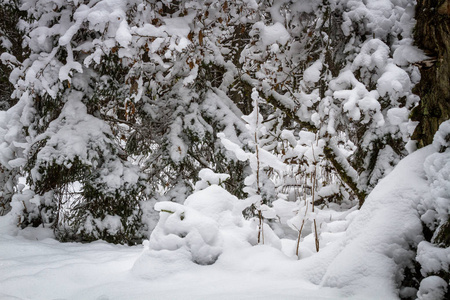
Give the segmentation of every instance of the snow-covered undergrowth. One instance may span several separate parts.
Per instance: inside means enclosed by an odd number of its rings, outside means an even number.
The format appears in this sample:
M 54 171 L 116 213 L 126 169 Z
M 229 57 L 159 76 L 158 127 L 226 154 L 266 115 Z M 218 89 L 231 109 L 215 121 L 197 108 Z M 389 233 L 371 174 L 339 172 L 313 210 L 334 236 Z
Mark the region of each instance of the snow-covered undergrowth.
M 384 179 L 377 186 L 369 196 L 361 210 L 339 216 L 336 212 L 322 228 L 319 253 L 315 253 L 314 239 L 311 234 L 301 241 L 300 260 L 295 254 L 296 240 L 286 238 L 278 240 L 273 232 L 270 245 L 256 245 L 257 225 L 241 217 L 242 201 L 229 194 L 217 184 L 201 188 L 182 205 L 163 201 L 157 205 L 161 218 L 149 241 L 140 246 L 129 247 L 112 245 L 102 242 L 88 244 L 60 243 L 54 240 L 48 230 L 40 228 L 14 229 L 10 214 L 0 218 L 0 299 L 150 299 L 175 299 L 182 297 L 189 299 L 313 299 L 396 299 L 418 291 L 408 288 L 399 291 L 398 287 L 404 278 L 403 269 L 415 259 L 414 249 L 423 239 L 418 205 L 431 188 L 423 163 L 438 152 L 431 145 L 408 156 Z M 434 252 L 435 256 L 425 260 L 426 245 L 422 243 L 419 250 L 423 270 L 432 270 L 440 253 Z M 435 286 L 438 281 L 444 290 L 445 284 L 431 276 L 422 283 L 421 293 L 427 294 L 426 286 Z

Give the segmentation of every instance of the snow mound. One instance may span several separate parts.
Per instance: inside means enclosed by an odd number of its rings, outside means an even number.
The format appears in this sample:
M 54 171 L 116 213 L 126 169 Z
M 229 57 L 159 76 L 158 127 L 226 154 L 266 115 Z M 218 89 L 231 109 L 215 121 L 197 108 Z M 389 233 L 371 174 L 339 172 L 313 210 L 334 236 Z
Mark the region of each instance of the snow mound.
M 250 246 L 253 242 L 251 237 L 256 236 L 255 229 L 251 222 L 244 219 L 242 215 L 242 210 L 238 204 L 239 200 L 218 185 L 214 184 L 205 189 L 198 191 L 186 199 L 183 205 L 167 201 L 157 203 L 154 209 L 160 212 L 160 220 L 151 235 L 147 250 L 136 263 L 133 268 L 134 273 L 143 277 L 151 277 L 159 273 L 152 268 L 146 268 L 151 265 L 158 264 L 166 265 L 165 261 L 170 261 L 174 264 L 189 264 L 193 262 L 200 265 L 208 265 L 214 263 L 226 248 L 239 248 Z M 168 272 L 178 270 L 177 265 L 164 269 Z
M 420 200 L 428 191 L 428 187 L 423 166 L 424 159 L 433 152 L 433 147 L 427 147 L 416 152 L 403 159 L 391 173 L 380 182 L 368 197 L 362 208 L 350 225 L 342 241 L 341 249 L 336 257 L 328 267 L 321 283 L 324 286 L 341 288 L 356 299 L 398 299 L 399 292 L 397 288 L 403 278 L 403 269 L 415 258 L 415 253 L 412 249 L 422 240 L 422 226 L 417 209 Z M 375 296 L 372 291 L 377 291 Z
M 332 290 L 347 299 L 397 299 L 402 295 L 415 295 L 418 291 L 411 287 L 399 288 L 402 284 L 405 269 L 414 261 L 416 254 L 414 250 L 417 246 L 424 248 L 422 232 L 422 225 L 417 208 L 424 194 L 429 192 L 429 186 L 424 167 L 425 160 L 436 152 L 431 146 L 415 152 L 401 161 L 385 179 L 381 180 L 369 196 L 361 210 L 348 213 L 339 218 L 333 217 L 336 221 L 323 226 L 321 237 L 321 248 L 319 252 L 312 251 L 313 245 L 313 234 L 306 236 L 300 244 L 300 261 L 292 253 L 296 241 L 285 239 L 280 240 L 281 248 L 266 245 L 255 247 L 256 226 L 242 217 L 238 199 L 216 185 L 212 185 L 189 196 L 183 205 L 167 202 L 157 204 L 156 208 L 161 214 L 161 220 L 150 238 L 149 247 L 133 267 L 133 272 L 144 278 L 153 278 L 160 274 L 172 274 L 187 269 L 191 272 L 203 267 L 198 264 L 214 264 L 210 268 L 225 268 L 279 272 L 299 272 L 299 280 L 306 280 L 325 290 Z M 432 294 L 430 286 L 434 286 L 438 290 L 445 290 L 446 286 L 435 280 L 424 281 L 417 295 L 425 299 Z M 434 261 L 447 253 L 428 252 L 418 257 Z M 280 264 L 278 269 L 261 262 L 265 254 L 273 259 L 272 264 Z M 154 264 L 156 270 L 165 266 L 164 272 L 151 270 Z M 436 268 L 443 267 L 441 259 Z

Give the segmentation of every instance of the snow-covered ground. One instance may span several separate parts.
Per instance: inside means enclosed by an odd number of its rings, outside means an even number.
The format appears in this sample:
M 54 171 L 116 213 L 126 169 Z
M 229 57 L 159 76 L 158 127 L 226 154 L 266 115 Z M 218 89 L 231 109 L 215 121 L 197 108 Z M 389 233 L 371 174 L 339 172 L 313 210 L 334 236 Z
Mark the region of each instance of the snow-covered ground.
M 20 231 L 12 226 L 11 215 L 0 217 L 0 299 L 385 299 L 398 299 L 396 286 L 402 275 L 396 271 L 414 257 L 414 253 L 408 250 L 409 244 L 420 242 L 422 229 L 417 210 L 421 195 L 427 192 L 428 185 L 423 166 L 426 157 L 434 152 L 433 147 L 427 147 L 408 156 L 375 188 L 360 211 L 354 211 L 346 216 L 345 232 L 327 233 L 322 236 L 322 247 L 319 253 L 297 260 L 296 256 L 291 255 L 295 240 L 282 240 L 282 251 L 267 245 L 225 248 L 214 264 L 205 266 L 198 265 L 183 257 L 183 252 L 166 250 L 154 251 L 148 244 L 131 247 L 97 242 L 88 244 L 70 243 L 60 243 L 51 238 L 51 231 L 41 228 L 29 228 Z M 302 242 L 308 245 L 308 238 Z
M 0 242 L 0 299 L 271 299 L 275 298 L 286 299 L 296 299 L 301 295 L 308 299 L 335 299 L 339 291 L 321 288 L 306 281 L 294 262 L 268 247 L 260 247 L 241 253 L 232 259 L 210 266 L 184 265 L 176 265 L 177 273 L 168 273 L 163 264 L 156 266 L 155 272 L 160 278 L 145 279 L 133 274 L 132 267 L 143 251 L 143 246 L 131 247 L 110 245 L 103 242 L 88 244 L 61 244 L 51 239 L 35 240 L 19 237 L 1 235 Z M 149 269 L 155 268 L 153 265 L 147 265 Z

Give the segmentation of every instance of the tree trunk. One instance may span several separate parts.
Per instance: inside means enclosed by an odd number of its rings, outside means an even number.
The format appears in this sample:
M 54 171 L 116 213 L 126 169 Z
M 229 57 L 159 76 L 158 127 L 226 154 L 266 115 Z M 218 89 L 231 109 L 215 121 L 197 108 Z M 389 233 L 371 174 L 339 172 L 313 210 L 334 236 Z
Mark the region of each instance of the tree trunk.
M 450 0 L 418 0 L 416 8 L 416 18 L 417 22 L 414 37 L 417 46 L 425 51 L 425 52 L 431 59 L 421 64 L 421 82 L 416 86 L 414 91 L 421 99 L 419 106 L 415 108 L 412 114 L 412 120 L 419 122 L 411 139 L 418 141 L 418 147 L 420 148 L 432 143 L 434 134 L 438 129 L 440 124 L 446 120 L 450 119 Z
M 416 8 L 416 18 L 417 22 L 414 36 L 416 44 L 432 59 L 423 62 L 421 70 L 421 81 L 415 88 L 414 92 L 421 97 L 419 106 L 413 110 L 412 119 L 419 122 L 411 139 L 418 140 L 418 147 L 423 147 L 433 142 L 433 138 L 441 123 L 450 119 L 450 0 L 418 0 Z M 432 232 L 427 233 L 428 229 L 424 227 L 424 235 L 429 238 L 434 244 L 440 247 L 445 248 L 450 246 L 450 222 L 447 221 Z M 450 275 L 449 271 L 441 270 L 436 274 L 448 282 Z M 443 298 L 449 299 L 450 295 L 450 289 Z M 433 63 L 427 65 L 424 63 Z M 434 236 L 434 240 L 430 239 Z

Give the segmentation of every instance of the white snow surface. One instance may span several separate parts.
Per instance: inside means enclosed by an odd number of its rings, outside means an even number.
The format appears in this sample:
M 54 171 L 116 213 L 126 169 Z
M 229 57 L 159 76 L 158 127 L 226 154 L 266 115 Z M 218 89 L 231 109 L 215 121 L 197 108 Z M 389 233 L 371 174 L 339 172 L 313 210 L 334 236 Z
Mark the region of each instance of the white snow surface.
M 167 249 L 157 250 L 147 240 L 144 245 L 132 246 L 111 245 L 101 241 L 88 244 L 72 243 L 60 243 L 53 239 L 50 229 L 38 228 L 16 229 L 11 214 L 0 218 L 0 299 L 384 299 L 398 299 L 399 292 L 396 287 L 402 275 L 399 271 L 414 254 L 408 250 L 410 243 L 417 244 L 423 239 L 421 235 L 422 228 L 417 209 L 421 196 L 428 192 L 428 184 L 423 167 L 424 159 L 436 151 L 431 147 L 427 147 L 409 155 L 384 179 L 377 186 L 369 196 L 361 210 L 346 214 L 345 220 L 327 223 L 328 232 L 322 232 L 320 253 L 315 253 L 313 239 L 307 235 L 301 243 L 301 260 L 294 255 L 295 240 L 281 239 L 282 250 L 266 245 L 253 246 L 249 243 L 234 244 L 230 247 L 223 243 L 220 255 L 213 265 L 199 265 L 192 262 L 186 247 L 172 251 Z M 217 187 L 201 190 L 201 198 L 189 200 L 184 209 L 188 218 L 187 208 L 213 216 L 206 204 L 208 190 L 214 191 L 212 197 L 220 197 L 222 192 Z M 221 234 L 233 234 L 233 231 L 224 231 L 218 217 Z M 428 293 L 424 286 L 421 293 Z

